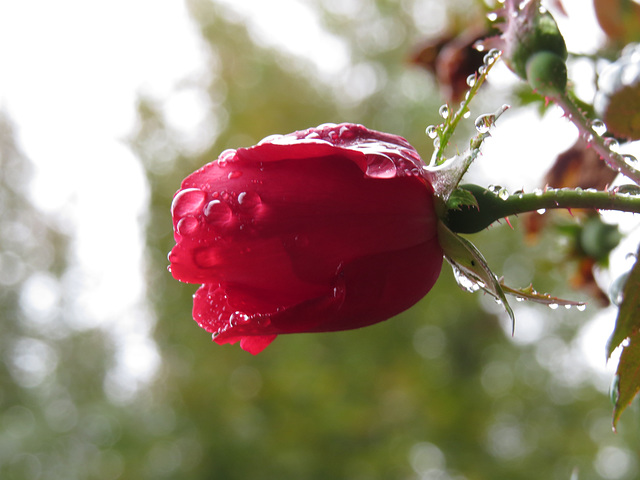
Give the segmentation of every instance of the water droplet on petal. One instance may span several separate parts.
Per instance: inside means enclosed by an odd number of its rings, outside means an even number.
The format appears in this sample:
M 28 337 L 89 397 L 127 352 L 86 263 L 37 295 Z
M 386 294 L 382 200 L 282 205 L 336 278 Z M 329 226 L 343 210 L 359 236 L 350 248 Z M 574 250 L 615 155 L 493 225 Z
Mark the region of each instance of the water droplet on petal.
M 228 174 L 228 179 L 230 180 L 238 178 L 243 175 L 241 171 L 233 171 Z
M 443 118 L 445 119 L 449 117 L 450 113 L 450 109 L 448 105 L 447 104 L 443 104 L 439 109 L 439 115 Z
M 182 236 L 188 236 L 194 233 L 197 229 L 199 224 L 198 220 L 194 216 L 189 215 L 180 219 L 176 227 L 178 234 Z
M 195 188 L 187 188 L 177 193 L 172 202 L 171 211 L 174 218 L 180 218 L 192 214 L 198 213 L 204 202 L 206 197 L 205 191 Z
M 366 175 L 373 178 L 392 178 L 396 176 L 397 170 L 395 163 L 390 158 L 385 155 L 379 154 L 373 155 L 366 155 L 367 165 Z
M 241 209 L 246 211 L 249 210 L 254 210 L 261 206 L 262 200 L 258 193 L 251 191 L 243 192 L 238 195 L 238 202 Z
M 591 126 L 592 130 L 597 134 L 595 135 L 601 136 L 605 134 L 607 130 L 607 128 L 605 124 L 602 120 L 598 119 L 596 119 L 592 121 Z
M 226 226 L 231 220 L 233 216 L 232 210 L 228 204 L 219 200 L 213 200 L 208 203 L 204 209 L 204 214 L 207 221 L 215 226 Z
M 227 149 L 220 154 L 217 161 L 219 166 L 223 168 L 227 166 L 228 161 L 233 161 L 236 154 L 236 150 L 234 149 Z
M 250 320 L 250 316 L 245 313 L 238 311 L 234 312 L 229 318 L 229 322 L 230 326 L 234 327 L 240 325 L 247 324 Z

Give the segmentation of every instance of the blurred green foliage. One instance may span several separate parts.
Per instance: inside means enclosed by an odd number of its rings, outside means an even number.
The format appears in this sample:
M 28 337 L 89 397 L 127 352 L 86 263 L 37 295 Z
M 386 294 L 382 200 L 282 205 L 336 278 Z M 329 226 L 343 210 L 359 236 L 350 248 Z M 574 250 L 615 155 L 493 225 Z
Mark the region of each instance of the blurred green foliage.
M 345 84 L 332 84 L 285 53 L 256 44 L 238 16 L 216 2 L 193 0 L 188 4 L 209 52 L 211 77 L 197 85 L 210 99 L 218 125 L 207 148 L 193 153 L 172 130 L 164 117 L 162 99 L 140 97 L 139 125 L 130 142 L 146 169 L 151 190 L 147 223 L 148 297 L 157 318 L 154 337 L 163 359 L 156 380 L 133 399 L 120 404 L 106 397 L 104 384 L 114 348 L 100 331 L 64 331 L 65 293 L 47 324 L 56 326 L 56 335 L 28 316 L 28 306 L 18 300 L 35 274 L 63 283 L 65 271 L 65 238 L 35 212 L 15 185 L 28 180 L 27 160 L 15 150 L 10 129 L 1 129 L 2 234 L 11 222 L 23 225 L 26 238 L 39 238 L 48 251 L 45 259 L 28 249 L 28 243 L 0 243 L 0 297 L 3 362 L 1 366 L 0 478 L 14 479 L 159 478 L 235 480 L 257 479 L 442 480 L 548 479 L 568 480 L 576 467 L 580 480 L 638 478 L 637 415 L 631 408 L 617 434 L 611 433 L 611 403 L 591 380 L 595 375 L 576 358 L 575 331 L 590 318 L 587 313 L 548 310 L 540 306 L 516 305 L 516 313 L 529 337 L 510 339 L 510 326 L 490 299 L 461 292 L 446 265 L 436 287 L 414 308 L 387 322 L 356 331 L 324 334 L 282 336 L 256 358 L 234 346 L 216 346 L 191 318 L 192 295 L 197 286 L 177 283 L 167 271 L 166 255 L 173 243 L 169 205 L 183 177 L 227 148 L 247 146 L 270 134 L 290 132 L 327 122 L 351 121 L 405 136 L 427 158 L 431 151 L 423 128 L 435 121 L 440 100 L 430 77 L 407 64 L 407 53 L 422 35 L 415 12 L 440 11 L 445 2 L 314 0 L 307 2 L 328 29 L 349 48 L 352 63 L 370 66 L 362 71 L 376 73 L 376 89 L 362 99 L 344 92 Z M 533 280 L 538 288 L 567 296 L 566 277 L 554 238 L 543 238 L 538 246 L 526 245 L 517 228 L 495 227 L 473 238 L 496 271 L 510 271 L 523 286 Z M 461 1 L 446 4 L 451 18 L 472 18 L 476 4 Z M 22 274 L 7 281 L 7 261 L 24 263 Z M 47 377 L 29 386 L 28 365 Z

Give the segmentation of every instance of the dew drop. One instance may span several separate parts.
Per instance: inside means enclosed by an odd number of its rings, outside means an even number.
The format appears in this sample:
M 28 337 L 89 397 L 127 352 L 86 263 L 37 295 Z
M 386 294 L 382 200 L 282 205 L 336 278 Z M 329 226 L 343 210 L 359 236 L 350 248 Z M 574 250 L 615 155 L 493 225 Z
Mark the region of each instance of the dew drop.
M 622 158 L 627 165 L 634 166 L 638 163 L 638 161 L 636 157 L 630 154 L 624 154 L 623 153 Z
M 504 189 L 499 190 L 497 194 L 497 195 L 501 200 L 506 201 L 510 196 L 510 195 L 507 189 L 503 188 Z
M 397 170 L 395 163 L 390 158 L 385 155 L 379 154 L 373 155 L 366 155 L 367 166 L 366 175 L 372 178 L 392 178 L 396 176 Z
M 432 139 L 436 138 L 437 134 L 437 127 L 434 125 L 430 125 L 426 127 L 425 132 L 428 136 L 428 137 Z
M 205 191 L 195 188 L 186 188 L 188 189 L 181 190 L 174 198 L 172 202 L 171 211 L 174 218 L 180 218 L 192 214 L 198 213 L 204 202 L 206 197 Z
M 447 104 L 443 104 L 439 109 L 439 114 L 442 118 L 446 119 L 449 117 L 450 113 L 450 109 L 448 105 Z
M 548 305 L 549 308 L 553 310 L 554 310 L 558 309 L 559 305 L 554 303 L 552 303 Z
M 246 192 L 241 192 L 238 196 L 238 203 L 241 209 L 246 211 L 248 210 L 252 211 L 260 207 L 262 203 L 262 200 L 258 193 L 251 191 Z
M 473 87 L 475 84 L 477 79 L 477 75 L 476 74 L 472 74 L 467 77 L 466 82 L 469 87 Z
M 228 204 L 219 200 L 213 200 L 208 203 L 204 209 L 204 214 L 207 221 L 217 226 L 223 226 L 228 224 L 231 220 L 233 216 L 232 210 Z
M 619 148 L 619 144 L 617 140 L 613 137 L 609 137 L 604 140 L 604 145 L 611 151 L 615 153 L 618 149 Z
M 192 234 L 197 230 L 199 223 L 197 219 L 193 216 L 189 215 L 181 218 L 177 224 L 176 228 L 179 235 L 184 236 L 188 236 Z
M 594 135 L 590 132 L 586 132 L 584 133 L 583 133 L 582 137 L 587 143 L 591 143 L 593 141 L 594 137 Z
M 229 322 L 230 326 L 235 327 L 235 326 L 247 324 L 250 320 L 250 316 L 245 313 L 239 311 L 235 311 L 237 312 L 232 313 L 229 319 Z
M 609 295 L 611 300 L 614 305 L 619 306 L 623 303 L 624 299 L 624 291 L 630 272 L 626 272 L 615 279 L 612 283 L 609 290 Z
M 513 195 L 514 195 L 521 199 L 524 195 L 524 191 L 522 190 L 518 190 L 513 193 Z
M 573 305 L 571 304 L 565 304 L 564 306 L 566 310 L 570 310 L 571 309 Z
M 496 119 L 495 114 L 486 114 L 478 117 L 475 121 L 475 126 L 476 130 L 480 133 L 487 133 L 494 124 Z
M 597 134 L 595 135 L 601 136 L 605 134 L 607 130 L 607 128 L 604 122 L 603 121 L 599 119 L 594 119 L 591 124 L 591 129 Z
M 482 286 L 476 281 L 467 276 L 462 270 L 457 267 L 452 265 L 453 269 L 454 277 L 458 285 L 464 290 L 470 293 L 478 291 Z
M 492 184 L 487 187 L 488 190 L 497 195 L 498 193 L 502 188 L 501 186 Z
M 230 180 L 238 178 L 243 175 L 241 171 L 233 171 L 228 174 L 228 179 Z
M 227 149 L 222 152 L 219 156 L 217 161 L 219 166 L 223 168 L 227 166 L 227 163 L 234 160 L 236 154 L 236 150 L 232 149 Z
M 546 209 L 542 208 L 535 211 L 537 212 L 537 213 L 541 215 L 545 214 L 546 213 Z
M 616 192 L 617 194 L 628 195 L 640 195 L 640 186 L 632 184 L 628 184 L 626 185 L 622 185 L 616 188 Z
M 493 64 L 496 60 L 500 54 L 500 50 L 493 48 L 484 56 L 483 61 L 484 65 L 489 66 Z
M 486 17 L 490 22 L 493 22 L 497 20 L 498 16 L 499 15 L 495 12 L 491 12 L 487 14 Z
M 543 195 L 544 192 L 541 189 L 537 188 L 533 190 L 533 192 L 535 196 L 539 196 Z
M 463 116 L 464 119 L 468 119 L 471 115 L 471 113 L 472 112 L 468 111 L 464 113 Z

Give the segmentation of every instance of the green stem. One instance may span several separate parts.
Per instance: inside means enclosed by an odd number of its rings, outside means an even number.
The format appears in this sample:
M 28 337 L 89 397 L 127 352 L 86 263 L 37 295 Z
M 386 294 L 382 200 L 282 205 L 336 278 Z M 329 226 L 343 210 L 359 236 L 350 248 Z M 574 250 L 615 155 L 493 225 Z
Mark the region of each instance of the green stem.
M 626 161 L 624 156 L 612 151 L 605 143 L 605 139 L 593 131 L 590 122 L 574 102 L 568 93 L 563 93 L 552 97 L 553 101 L 564 110 L 565 114 L 578 129 L 583 138 L 587 139 L 590 145 L 602 158 L 610 168 L 621 173 L 637 183 L 640 183 L 640 172 Z
M 444 221 L 448 228 L 457 233 L 476 233 L 487 227 L 497 220 L 522 213 L 551 209 L 579 209 L 612 210 L 627 212 L 640 213 L 640 195 L 633 195 L 614 192 L 572 190 L 564 189 L 560 190 L 552 189 L 542 192 L 505 195 L 499 195 L 477 185 L 462 185 L 460 188 L 470 191 L 477 200 L 478 206 L 465 206 L 448 210 Z

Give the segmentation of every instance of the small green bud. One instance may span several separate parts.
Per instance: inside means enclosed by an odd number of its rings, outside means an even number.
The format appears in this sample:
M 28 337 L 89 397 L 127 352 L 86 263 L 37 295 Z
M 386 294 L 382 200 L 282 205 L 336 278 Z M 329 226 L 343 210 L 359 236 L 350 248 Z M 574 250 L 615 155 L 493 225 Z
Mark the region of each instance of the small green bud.
M 616 225 L 607 224 L 601 221 L 599 217 L 591 217 L 584 225 L 580 234 L 579 241 L 581 249 L 588 255 L 598 261 L 606 260 L 609 254 L 619 243 L 622 237 Z
M 564 59 L 554 53 L 547 51 L 534 53 L 527 61 L 526 66 L 526 78 L 532 88 L 542 95 L 549 96 L 565 91 L 567 83 L 567 68 Z
M 523 79 L 527 78 L 526 70 L 529 59 L 537 53 L 545 51 L 555 54 L 563 60 L 566 60 L 568 54 L 565 42 L 552 15 L 547 12 L 541 14 L 538 11 L 521 24 L 514 24 L 513 29 L 508 40 L 511 44 L 508 49 L 509 55 L 506 60 L 510 68 Z

